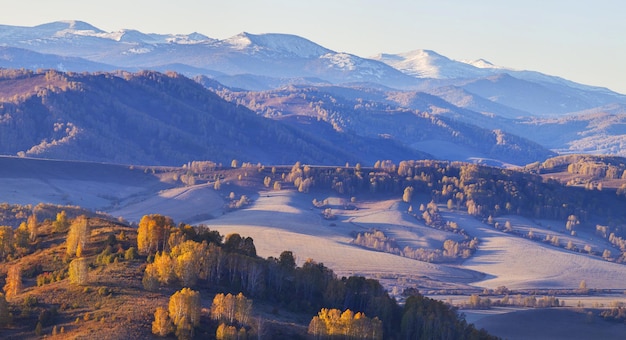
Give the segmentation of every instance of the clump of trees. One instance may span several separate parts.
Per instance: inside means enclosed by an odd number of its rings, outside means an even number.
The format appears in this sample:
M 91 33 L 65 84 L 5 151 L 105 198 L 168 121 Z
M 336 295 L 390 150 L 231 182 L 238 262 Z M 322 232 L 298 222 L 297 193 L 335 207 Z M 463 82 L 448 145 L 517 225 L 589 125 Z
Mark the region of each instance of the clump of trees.
M 154 315 L 154 320 L 152 324 L 152 333 L 161 336 L 166 336 L 173 333 L 180 339 L 191 339 L 194 334 L 194 329 L 199 325 L 201 312 L 201 301 L 199 292 L 186 288 L 184 288 L 179 291 L 175 292 L 170 298 L 167 310 L 163 307 L 158 307 Z
M 216 339 L 234 339 L 241 338 L 245 339 L 248 333 L 246 327 L 250 325 L 250 321 L 252 310 L 252 300 L 247 298 L 241 293 L 236 295 L 219 293 L 214 297 L 210 312 L 210 318 L 220 323 L 216 332 Z
M 356 237 L 352 240 L 352 243 L 368 248 L 401 256 L 427 262 L 440 262 L 443 258 L 442 250 L 438 249 L 410 248 L 408 245 L 401 249 L 393 238 L 389 238 L 381 231 L 375 230 L 377 231 L 369 232 L 357 233 Z
M 450 307 L 440 301 L 427 298 L 421 295 L 415 295 L 408 297 L 402 310 L 400 328 L 400 339 L 496 339 L 496 337 L 490 336 L 484 329 L 478 330 L 472 324 L 467 324 L 464 320 L 457 317 L 456 309 Z
M 426 262 L 442 262 L 452 260 L 459 257 L 466 258 L 470 257 L 473 252 L 477 249 L 478 243 L 478 239 L 474 238 L 470 240 L 468 239 L 459 242 L 449 239 L 444 241 L 443 245 L 443 249 L 412 248 L 408 246 L 401 248 L 393 238 L 387 237 L 381 230 L 376 230 L 371 232 L 359 232 L 351 242 L 357 245 L 372 249 Z
M 137 248 L 140 254 L 152 254 L 158 251 L 162 251 L 166 250 L 170 229 L 175 226 L 171 218 L 161 215 L 153 214 L 151 215 L 146 215 L 142 217 L 139 223 L 137 233 Z
M 329 309 L 323 308 L 310 322 L 308 328 L 308 333 L 315 339 L 331 339 L 339 337 L 350 339 L 383 339 L 383 333 L 382 322 L 376 317 L 370 319 L 364 314 L 359 312 L 355 313 L 348 309 L 343 312 L 338 309 Z

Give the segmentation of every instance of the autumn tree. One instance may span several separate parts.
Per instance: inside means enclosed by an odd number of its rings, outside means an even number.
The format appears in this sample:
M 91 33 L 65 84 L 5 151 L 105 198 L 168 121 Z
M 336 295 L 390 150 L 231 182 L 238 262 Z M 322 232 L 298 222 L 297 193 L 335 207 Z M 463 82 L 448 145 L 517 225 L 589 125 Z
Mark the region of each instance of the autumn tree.
M 409 203 L 411 200 L 413 194 L 414 188 L 411 186 L 405 187 L 402 199 L 404 202 Z
M 239 333 L 240 333 L 235 326 L 227 325 L 224 323 L 220 323 L 216 331 L 216 339 L 219 340 L 237 340 L 241 338 L 238 338 Z M 245 328 L 242 328 L 244 331 L 245 333 Z M 245 337 L 244 337 L 240 339 L 245 339 Z
M 355 313 L 348 309 L 343 312 L 337 309 L 328 309 L 324 308 L 310 321 L 308 329 L 308 333 L 317 338 L 324 338 L 329 337 L 333 338 L 338 337 L 353 339 L 383 339 L 383 330 L 382 323 L 376 316 L 372 319 L 368 318 L 365 314 L 359 312 Z
M 198 326 L 200 320 L 201 306 L 200 294 L 196 291 L 192 290 L 189 288 L 184 288 L 179 291 L 175 292 L 170 298 L 168 307 L 169 315 L 172 321 L 177 330 L 177 336 L 185 335 L 184 332 L 189 331 L 191 336 L 193 336 L 193 328 Z
M 271 183 L 271 177 L 267 176 L 264 179 L 264 186 L 267 188 L 269 188 Z
M 65 210 L 62 210 L 62 211 L 56 214 L 56 219 L 53 223 L 53 227 L 55 232 L 62 232 L 66 230 L 69 226 L 70 225 Z
M 164 337 L 173 332 L 174 330 L 174 326 L 172 321 L 169 316 L 168 310 L 162 307 L 158 307 L 155 312 L 154 317 L 155 319 L 152 324 L 152 333 L 156 335 Z
M 20 293 L 22 289 L 22 283 L 21 268 L 17 265 L 13 265 L 8 270 L 6 279 L 6 283 L 3 289 L 7 298 L 13 297 Z
M 83 215 L 76 218 L 71 224 L 68 233 L 66 241 L 66 251 L 67 255 L 71 256 L 75 255 L 80 257 L 84 251 L 89 239 L 90 231 L 88 225 L 88 221 L 86 216 Z
M 24 251 L 29 248 L 29 234 L 26 222 L 22 222 L 19 227 L 15 230 L 14 235 L 15 248 Z
M 14 232 L 12 227 L 8 226 L 0 226 L 0 259 L 5 259 L 9 255 L 13 253 L 14 245 L 15 244 L 14 237 Z
M 568 231 L 572 231 L 575 226 L 581 223 L 576 215 L 569 215 L 566 224 L 566 228 Z
M 240 293 L 235 296 L 229 293 L 225 295 L 221 293 L 215 296 L 211 308 L 211 319 L 229 324 L 233 324 L 236 322 L 243 325 L 247 325 L 249 323 L 249 319 L 252 309 L 252 300 L 248 299 L 241 293 Z
M 159 284 L 159 274 L 157 268 L 157 267 L 152 264 L 149 264 L 146 268 L 144 272 L 144 275 L 142 279 L 142 284 L 144 288 L 145 289 L 149 291 L 154 291 L 158 290 Z
M 71 283 L 79 285 L 85 285 L 88 281 L 88 264 L 86 258 L 76 258 L 70 262 L 69 267 L 69 279 Z
M 146 272 L 152 272 L 154 267 L 154 271 L 156 272 L 158 281 L 164 284 L 169 284 L 174 280 L 175 276 L 175 263 L 171 257 L 166 253 L 162 252 L 160 253 L 156 253 L 154 259 L 153 263 L 149 264 L 146 268 Z
M 200 243 L 190 240 L 188 240 L 174 247 L 170 253 L 174 266 L 174 272 L 179 281 L 185 286 L 188 287 L 195 285 L 198 278 L 206 279 L 208 274 L 206 270 L 209 257 L 208 250 L 208 244 L 205 242 Z
M 143 216 L 140 221 L 137 232 L 137 239 L 138 251 L 142 254 L 150 254 L 158 251 L 162 251 L 166 250 L 167 243 L 169 236 L 170 230 L 174 225 L 174 223 L 170 217 L 157 214 Z
M 27 222 L 28 229 L 29 233 L 29 237 L 31 241 L 34 241 L 38 235 L 38 228 L 39 228 L 37 219 L 34 213 L 28 217 Z

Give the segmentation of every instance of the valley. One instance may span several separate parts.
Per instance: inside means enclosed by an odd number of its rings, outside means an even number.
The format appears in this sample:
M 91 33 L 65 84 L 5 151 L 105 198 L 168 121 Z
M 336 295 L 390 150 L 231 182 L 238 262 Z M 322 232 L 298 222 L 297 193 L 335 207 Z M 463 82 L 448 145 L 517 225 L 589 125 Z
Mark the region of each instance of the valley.
M 367 338 L 491 338 L 481 328 L 501 338 L 625 338 L 626 308 L 626 147 L 626 95 L 534 71 L 508 68 L 482 60 L 458 62 L 429 49 L 364 57 L 332 50 L 298 35 L 241 33 L 221 40 L 198 34 L 155 34 L 126 29 L 109 33 L 82 21 L 59 21 L 31 27 L 0 25 L 0 279 L 6 294 L 0 296 L 0 338 L 139 338 L 175 335 L 179 338 L 235 338 L 323 338 L 339 327 L 347 338 L 357 338 L 356 330 L 369 332 Z M 167 300 L 178 294 L 194 299 L 194 315 L 176 318 Z M 219 312 L 220 299 L 236 299 L 239 308 L 255 301 L 246 311 L 232 311 L 229 321 Z
M 469 258 L 450 262 L 430 263 L 373 250 L 352 244 L 355 233 L 379 230 L 395 240 L 401 248 L 442 249 L 445 239 L 462 240 L 460 235 L 426 225 L 422 219 L 406 211 L 428 204 L 432 197 L 420 193 L 409 203 L 402 202 L 399 194 L 355 192 L 353 197 L 316 187 L 304 194 L 288 187 L 278 191 L 263 188 L 261 173 L 268 173 L 256 167 L 216 170 L 222 177 L 220 191 L 214 189 L 215 180 L 198 180 L 191 187 L 173 179 L 186 171 L 182 168 L 145 168 L 82 162 L 78 163 L 2 157 L 1 196 L 6 202 L 36 205 L 42 202 L 51 204 L 80 206 L 95 211 L 101 211 L 121 220 L 136 223 L 146 214 L 164 214 L 178 221 L 204 225 L 225 235 L 235 232 L 252 237 L 257 244 L 258 254 L 263 257 L 277 256 L 284 250 L 293 250 L 299 264 L 310 258 L 330 266 L 340 275 L 362 275 L 379 279 L 391 290 L 400 292 L 411 286 L 427 292 L 451 290 L 473 292 L 505 286 L 517 290 L 575 290 L 583 279 L 591 289 L 624 290 L 622 276 L 626 274 L 626 266 L 594 256 L 564 249 L 569 240 L 578 250 L 588 245 L 597 254 L 608 248 L 616 259 L 620 252 L 606 239 L 597 236 L 593 224 L 578 228 L 575 237 L 565 228 L 565 221 L 532 218 L 503 214 L 495 218 L 491 225 L 462 209 L 438 204 L 443 220 L 454 223 L 472 238 L 480 240 L 478 249 Z M 236 200 L 245 194 L 252 202 L 243 208 L 232 210 L 226 206 L 230 195 Z M 313 200 L 326 201 L 334 219 L 324 219 L 319 208 L 311 204 Z M 544 243 L 544 238 L 559 237 L 559 246 Z M 510 231 L 495 229 L 493 224 L 511 224 Z M 196 178 L 206 178 L 214 175 L 195 173 Z M 525 237 L 532 230 L 534 241 Z M 288 173 L 288 166 L 276 173 Z M 346 210 L 347 204 L 354 207 Z

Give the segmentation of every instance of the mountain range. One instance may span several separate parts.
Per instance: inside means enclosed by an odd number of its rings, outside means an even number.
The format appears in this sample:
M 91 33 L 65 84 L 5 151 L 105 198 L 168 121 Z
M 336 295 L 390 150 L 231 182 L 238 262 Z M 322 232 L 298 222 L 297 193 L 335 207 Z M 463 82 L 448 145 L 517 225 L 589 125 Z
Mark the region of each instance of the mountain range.
M 148 34 L 133 30 L 106 32 L 82 21 L 60 21 L 32 27 L 0 25 L 0 67 L 14 69 L 55 69 L 61 72 L 5 73 L 1 81 L 3 103 L 0 114 L 14 118 L 17 111 L 32 117 L 10 126 L 8 118 L 1 120 L 2 138 L 1 153 L 78 159 L 153 162 L 160 164 L 175 164 L 186 159 L 212 159 L 222 161 L 235 157 L 251 161 L 289 162 L 299 157 L 320 164 L 426 157 L 459 160 L 490 160 L 497 164 L 524 164 L 541 160 L 559 153 L 584 152 L 623 155 L 626 96 L 604 88 L 589 86 L 532 71 L 522 71 L 494 65 L 485 60 L 455 61 L 429 50 L 418 50 L 394 55 L 382 54 L 369 58 L 333 51 L 304 38 L 286 34 L 241 34 L 221 40 L 198 34 Z M 210 119 L 220 119 L 224 125 L 208 138 L 205 129 L 215 122 Z M 132 135 L 130 127 L 154 126 L 151 137 L 144 130 Z M 206 111 L 211 104 L 223 111 L 238 113 L 232 116 Z M 53 98 L 76 110 L 71 115 L 48 98 Z M 244 130 L 243 117 L 259 128 Z M 263 135 L 265 144 L 256 142 L 257 133 Z M 127 126 L 132 115 L 142 118 Z M 184 116 L 193 117 L 183 125 Z M 64 72 L 91 72 L 82 75 Z M 178 75 L 162 74 L 174 70 Z

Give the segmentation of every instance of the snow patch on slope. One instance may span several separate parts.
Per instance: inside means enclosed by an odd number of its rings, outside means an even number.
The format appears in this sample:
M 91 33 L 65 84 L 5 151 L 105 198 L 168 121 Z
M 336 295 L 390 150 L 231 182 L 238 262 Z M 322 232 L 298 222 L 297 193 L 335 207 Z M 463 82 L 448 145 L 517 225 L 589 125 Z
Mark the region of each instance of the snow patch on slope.
M 298 36 L 286 34 L 264 34 L 256 35 L 245 32 L 224 40 L 225 43 L 236 49 L 242 50 L 246 49 L 254 51 L 270 51 L 280 53 L 286 55 L 304 58 L 319 57 L 331 51 L 304 38 Z
M 380 54 L 372 58 L 372 59 L 381 61 L 409 75 L 419 78 L 447 79 L 480 77 L 490 74 L 490 72 L 486 72 L 480 68 L 469 64 L 452 60 L 433 51 L 420 49 L 404 53 L 396 54 Z

